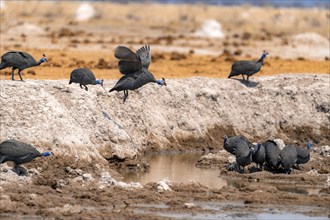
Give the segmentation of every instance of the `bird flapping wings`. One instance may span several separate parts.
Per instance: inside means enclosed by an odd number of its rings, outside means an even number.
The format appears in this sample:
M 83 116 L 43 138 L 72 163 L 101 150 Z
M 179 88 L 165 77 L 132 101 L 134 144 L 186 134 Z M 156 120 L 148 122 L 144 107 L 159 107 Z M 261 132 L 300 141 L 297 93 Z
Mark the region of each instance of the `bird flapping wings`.
M 150 47 L 149 45 L 146 45 L 142 47 L 136 51 L 136 53 L 139 57 L 141 61 L 143 67 L 147 69 L 148 69 L 149 66 L 151 62 L 151 58 Z
M 149 45 L 145 45 L 136 51 L 136 53 L 124 46 L 118 46 L 115 51 L 115 57 L 121 60 L 118 62 L 119 70 L 120 72 L 125 75 L 139 72 L 141 71 L 143 67 L 148 68 L 151 62 L 150 47 Z

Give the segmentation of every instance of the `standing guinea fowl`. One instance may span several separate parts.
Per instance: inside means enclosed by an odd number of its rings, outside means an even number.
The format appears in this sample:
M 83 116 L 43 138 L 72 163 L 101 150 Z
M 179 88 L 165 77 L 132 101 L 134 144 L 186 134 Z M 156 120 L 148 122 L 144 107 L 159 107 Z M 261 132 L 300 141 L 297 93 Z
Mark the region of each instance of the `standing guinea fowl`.
M 128 96 L 128 90 L 134 90 L 146 84 L 151 82 L 166 86 L 165 79 L 156 80 L 152 73 L 147 70 L 151 62 L 150 46 L 146 45 L 138 49 L 135 53 L 128 48 L 123 46 L 118 46 L 115 51 L 115 57 L 121 61 L 118 62 L 119 70 L 123 75 L 116 84 L 109 92 L 115 91 L 124 91 L 124 103 Z
M 27 174 L 24 168 L 23 168 L 18 165 L 23 164 L 29 162 L 38 157 L 45 156 L 49 156 L 53 153 L 47 152 L 41 153 L 31 145 L 17 140 L 6 140 L 0 144 L 0 164 L 5 162 L 8 161 L 13 161 L 15 165 L 14 167 L 14 171 L 19 175 L 25 175 Z
M 236 160 L 238 167 L 239 172 L 245 173 L 244 172 L 244 167 L 252 162 L 252 151 L 249 146 L 245 141 L 240 141 L 236 147 L 235 156 L 236 156 Z M 243 168 L 243 170 L 240 169 L 241 165 Z
M 243 136 L 238 136 L 228 137 L 226 134 L 224 137 L 224 142 L 223 146 L 226 151 L 234 155 L 235 155 L 236 148 L 237 146 L 240 142 L 244 142 L 250 145 L 250 144 L 247 138 Z
M 254 161 L 257 165 L 257 169 L 258 168 L 258 164 L 261 171 L 263 168 L 263 164 L 265 163 L 266 159 L 266 154 L 265 147 L 260 143 L 258 143 L 257 146 L 255 146 L 252 152 L 252 157 L 253 163 Z
M 87 68 L 79 68 L 73 70 L 70 75 L 70 79 L 69 84 L 74 83 L 79 83 L 80 85 L 81 90 L 83 85 L 84 86 L 87 92 L 88 90 L 88 89 L 86 85 L 93 85 L 100 84 L 103 88 L 103 79 L 99 80 L 96 79 L 92 71 Z
M 23 80 L 20 72 L 25 69 L 35 66 L 37 66 L 44 62 L 48 61 L 45 55 L 43 53 L 43 57 L 38 62 L 29 54 L 25 52 L 15 51 L 11 51 L 6 53 L 1 57 L 0 70 L 4 69 L 8 67 L 12 67 L 12 75 L 11 79 L 14 80 L 14 70 L 18 68 L 18 74 L 21 80 L 22 82 Z
M 244 80 L 245 80 L 244 75 L 247 75 L 247 81 L 249 81 L 249 77 L 255 74 L 260 71 L 261 67 L 262 67 L 264 58 L 268 55 L 268 51 L 264 51 L 262 55 L 258 61 L 249 60 L 245 60 L 237 61 L 232 65 L 232 69 L 230 74 L 229 74 L 228 78 L 230 78 L 234 76 L 237 76 L 241 74 Z
M 296 162 L 299 169 L 299 164 L 303 164 L 307 163 L 310 159 L 310 150 L 313 143 L 314 142 L 310 141 L 307 144 L 307 148 L 304 148 L 296 146 L 295 147 L 297 151 L 297 162 Z
M 291 145 L 287 145 L 281 150 L 280 155 L 280 161 L 284 169 L 286 174 L 288 174 L 291 172 L 291 168 L 296 164 L 297 158 L 297 151 L 295 147 L 296 146 Z
M 266 155 L 266 162 L 269 167 L 273 169 L 278 169 L 280 165 L 280 155 L 281 151 L 279 147 L 278 146 L 275 141 L 271 140 L 268 140 L 261 144 L 265 147 Z

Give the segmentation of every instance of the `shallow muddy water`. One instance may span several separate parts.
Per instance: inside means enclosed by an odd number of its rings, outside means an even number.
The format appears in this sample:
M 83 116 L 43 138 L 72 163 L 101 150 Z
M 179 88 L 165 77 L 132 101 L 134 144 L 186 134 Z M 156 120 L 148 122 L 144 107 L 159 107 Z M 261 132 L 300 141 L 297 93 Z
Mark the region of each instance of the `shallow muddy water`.
M 213 188 L 220 189 L 227 185 L 227 181 L 219 177 L 220 172 L 219 169 L 205 169 L 197 168 L 195 165 L 202 155 L 201 153 L 181 153 L 166 152 L 162 153 L 146 156 L 146 161 L 150 166 L 150 171 L 146 173 L 130 174 L 124 174 L 124 182 L 140 182 L 141 184 L 145 184 L 149 182 L 157 182 L 166 178 L 171 182 L 179 183 L 183 183 L 196 182 L 200 184 L 209 188 Z

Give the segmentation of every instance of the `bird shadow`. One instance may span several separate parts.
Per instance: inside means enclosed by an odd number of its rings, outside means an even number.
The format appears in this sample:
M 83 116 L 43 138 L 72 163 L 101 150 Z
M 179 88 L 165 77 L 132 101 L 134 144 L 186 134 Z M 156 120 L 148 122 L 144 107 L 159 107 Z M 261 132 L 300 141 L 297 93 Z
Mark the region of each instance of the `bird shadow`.
M 235 80 L 239 81 L 239 82 L 247 87 L 248 87 L 252 88 L 257 86 L 259 83 L 260 82 L 256 82 L 248 81 L 247 80 L 234 78 L 233 80 Z

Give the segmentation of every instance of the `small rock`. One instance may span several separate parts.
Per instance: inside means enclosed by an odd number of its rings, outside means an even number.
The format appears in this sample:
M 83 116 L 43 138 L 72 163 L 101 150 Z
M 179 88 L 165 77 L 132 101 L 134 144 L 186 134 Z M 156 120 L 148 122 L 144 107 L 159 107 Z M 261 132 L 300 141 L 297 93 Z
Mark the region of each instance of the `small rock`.
M 30 201 L 31 200 L 33 200 L 37 198 L 37 194 L 29 194 Z
M 273 141 L 275 142 L 280 149 L 281 151 L 285 146 L 285 144 L 283 140 L 281 139 L 274 139 Z
M 185 203 L 184 206 L 184 208 L 188 208 L 189 209 L 197 206 L 193 203 Z
M 62 193 L 62 190 L 60 188 L 56 188 L 56 192 L 61 193 Z
M 307 172 L 306 173 L 306 174 L 311 175 L 319 175 L 318 171 L 314 169 L 312 170 L 311 170 Z
M 157 181 L 156 191 L 161 193 L 162 192 L 167 191 L 171 191 L 171 188 L 169 186 L 170 182 L 169 182 L 168 178 L 164 178 L 164 179 L 158 182 Z
M 80 169 L 76 169 L 75 171 L 78 175 L 82 176 L 80 175 L 83 175 L 83 171 Z
M 330 146 L 326 145 L 327 146 L 322 146 L 320 152 L 321 155 L 325 157 L 329 157 L 330 155 Z
M 231 165 L 232 164 L 236 162 L 236 160 L 235 156 L 232 156 L 232 155 L 228 157 L 228 161 Z
M 82 175 L 83 179 L 83 180 L 88 181 L 92 179 L 92 175 L 88 173 L 85 173 Z

